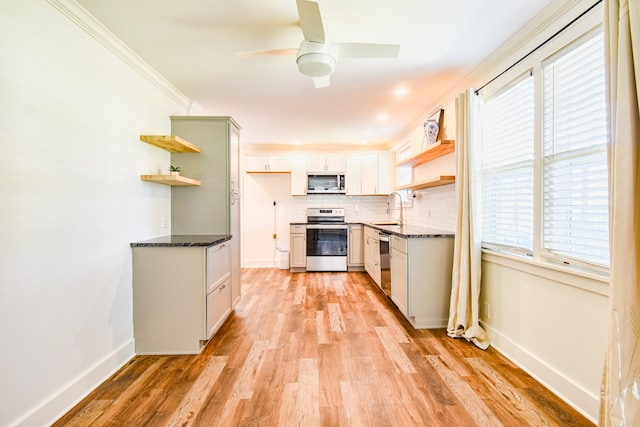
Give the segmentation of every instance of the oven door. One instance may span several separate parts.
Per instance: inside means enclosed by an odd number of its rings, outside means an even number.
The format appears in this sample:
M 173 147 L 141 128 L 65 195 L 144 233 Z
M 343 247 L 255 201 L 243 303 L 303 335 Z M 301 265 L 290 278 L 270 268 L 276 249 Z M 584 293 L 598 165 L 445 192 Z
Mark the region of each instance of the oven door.
M 347 271 L 347 255 L 348 225 L 316 224 L 308 224 L 306 233 L 307 253 L 307 271 Z

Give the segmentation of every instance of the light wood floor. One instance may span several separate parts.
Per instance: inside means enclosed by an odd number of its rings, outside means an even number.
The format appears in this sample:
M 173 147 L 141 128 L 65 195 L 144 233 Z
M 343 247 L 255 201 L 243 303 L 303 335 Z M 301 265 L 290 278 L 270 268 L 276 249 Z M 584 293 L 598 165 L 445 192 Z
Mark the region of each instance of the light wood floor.
M 483 352 L 465 341 L 448 338 L 443 330 L 414 330 L 396 310 L 365 273 L 291 273 L 275 269 L 247 269 L 242 272 L 243 298 L 236 310 L 199 356 L 136 356 L 127 364 L 58 421 L 57 426 L 352 426 L 590 426 L 590 422 L 492 349 Z

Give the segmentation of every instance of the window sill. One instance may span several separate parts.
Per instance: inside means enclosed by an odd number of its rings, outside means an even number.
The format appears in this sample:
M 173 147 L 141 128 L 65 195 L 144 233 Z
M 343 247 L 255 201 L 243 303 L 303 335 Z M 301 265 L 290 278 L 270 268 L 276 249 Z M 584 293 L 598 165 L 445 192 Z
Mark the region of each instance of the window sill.
M 483 248 L 482 251 L 482 261 L 489 262 L 517 270 L 542 278 L 558 282 L 562 284 L 605 296 L 609 296 L 609 277 L 588 272 L 569 268 L 545 262 L 538 261 L 533 259 L 499 252 Z

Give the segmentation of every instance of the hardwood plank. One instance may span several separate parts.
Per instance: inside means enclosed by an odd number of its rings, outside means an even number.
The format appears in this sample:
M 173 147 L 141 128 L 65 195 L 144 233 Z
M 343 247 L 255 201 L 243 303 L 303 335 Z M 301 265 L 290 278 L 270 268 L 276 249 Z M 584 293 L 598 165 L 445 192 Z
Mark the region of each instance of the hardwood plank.
M 167 425 L 169 427 L 174 427 L 192 423 L 195 418 L 203 406 L 212 388 L 216 382 L 222 370 L 228 361 L 228 357 L 224 356 L 213 356 L 198 378 L 194 383 L 188 393 L 180 403 L 173 416 Z
M 492 348 L 482 351 L 464 340 L 448 338 L 444 329 L 416 331 L 365 273 L 295 273 L 271 268 L 242 270 L 243 297 L 235 310 L 200 354 L 179 356 L 136 356 L 54 424 L 58 426 L 138 425 L 249 426 L 315 425 L 340 426 L 511 426 L 515 425 L 588 426 L 593 424 Z

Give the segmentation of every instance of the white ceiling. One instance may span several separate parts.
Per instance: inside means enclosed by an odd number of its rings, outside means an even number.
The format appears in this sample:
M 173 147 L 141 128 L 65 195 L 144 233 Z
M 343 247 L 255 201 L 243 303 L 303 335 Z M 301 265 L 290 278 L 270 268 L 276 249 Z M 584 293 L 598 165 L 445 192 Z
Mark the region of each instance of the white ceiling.
M 404 131 L 447 91 L 544 8 L 552 0 L 318 0 L 321 13 L 328 22 L 328 34 L 334 42 L 356 42 L 401 44 L 399 59 L 339 59 L 329 87 L 316 90 L 311 79 L 299 73 L 293 56 L 238 58 L 236 52 L 266 49 L 297 48 L 302 40 L 295 0 L 76 0 L 81 5 L 184 94 L 204 108 L 196 114 L 232 116 L 242 125 L 242 143 L 290 144 L 297 140 L 304 144 L 357 144 L 364 140 L 371 144 L 386 143 Z M 408 89 L 407 95 L 398 99 L 393 90 L 401 85 Z M 375 117 L 383 111 L 388 119 L 380 123 Z

